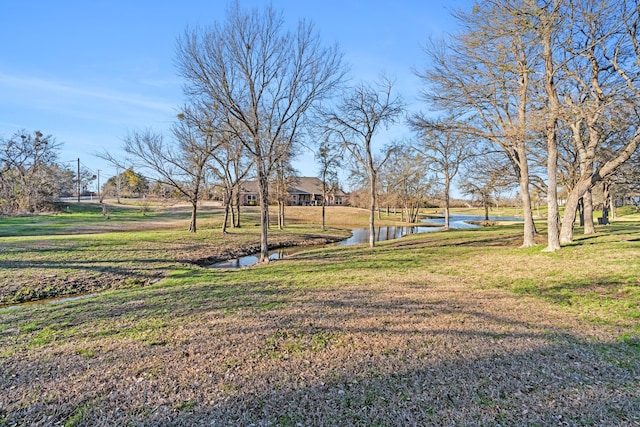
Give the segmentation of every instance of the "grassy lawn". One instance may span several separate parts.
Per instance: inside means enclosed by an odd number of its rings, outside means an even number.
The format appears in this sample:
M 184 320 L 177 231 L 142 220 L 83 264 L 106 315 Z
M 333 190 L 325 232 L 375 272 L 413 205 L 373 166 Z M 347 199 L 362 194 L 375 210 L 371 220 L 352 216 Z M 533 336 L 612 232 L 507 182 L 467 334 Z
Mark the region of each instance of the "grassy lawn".
M 640 415 L 640 218 L 626 216 L 589 237 L 576 233 L 576 242 L 555 253 L 541 253 L 543 246 L 521 250 L 521 225 L 420 234 L 378 244 L 373 250 L 363 246 L 317 248 L 265 266 L 225 271 L 202 268 L 189 261 L 203 254 L 256 243 L 255 217 L 248 211 L 244 227 L 223 237 L 218 230 L 219 212 L 208 211 L 196 236 L 183 232 L 188 218 L 157 212 L 173 225 L 167 229 L 0 238 L 2 275 L 63 276 L 70 281 L 82 274 L 113 274 L 150 280 L 120 285 L 90 298 L 0 310 L 0 425 L 214 425 L 379 425 L 638 425 Z M 324 235 L 318 228 L 319 209 L 290 209 L 287 231 L 272 230 L 273 239 L 283 242 L 315 239 Z M 344 208 L 327 212 L 332 236 L 340 236 L 342 227 L 366 224 L 366 211 Z M 382 222 L 393 223 L 398 217 L 385 215 Z
M 256 208 L 247 211 L 242 215 L 241 228 L 231 229 L 225 236 L 221 232 L 222 209 L 216 206 L 202 206 L 199 216 L 199 233 L 187 233 L 190 210 L 185 206 L 152 208 L 143 216 L 136 206 L 118 205 L 110 206 L 111 217 L 108 221 L 103 217 L 101 208 L 95 203 L 70 204 L 68 212 L 60 214 L 0 219 L 0 306 L 39 299 L 119 288 L 139 287 L 154 283 L 175 268 L 195 263 L 208 264 L 258 251 L 260 239 Z M 275 246 L 285 246 L 307 242 L 316 243 L 348 237 L 348 228 L 332 228 L 323 232 L 317 225 L 295 224 L 283 230 L 270 230 L 270 242 Z

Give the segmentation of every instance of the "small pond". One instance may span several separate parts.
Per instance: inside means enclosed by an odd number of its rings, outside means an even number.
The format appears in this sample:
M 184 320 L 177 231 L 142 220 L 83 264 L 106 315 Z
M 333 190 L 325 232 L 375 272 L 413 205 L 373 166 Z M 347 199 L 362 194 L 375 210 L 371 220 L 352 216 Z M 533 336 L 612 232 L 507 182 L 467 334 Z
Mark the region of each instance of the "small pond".
M 450 228 L 455 229 L 465 229 L 480 228 L 480 226 L 469 222 L 472 221 L 483 221 L 485 220 L 484 216 L 464 215 L 450 215 Z M 522 221 L 524 218 L 508 216 L 489 216 L 489 221 Z M 441 224 L 443 227 L 445 222 L 444 217 L 431 217 L 423 221 L 435 224 Z
M 376 242 L 396 239 L 406 235 L 428 232 L 441 231 L 444 226 L 444 217 L 431 217 L 422 221 L 437 226 L 388 226 L 376 227 Z M 234 268 L 241 268 L 251 266 L 255 264 L 259 261 L 259 256 L 255 255 L 250 255 L 212 264 L 208 267 L 219 269 Z M 484 216 L 458 215 L 450 215 L 450 228 L 457 229 L 463 229 L 480 228 L 481 226 L 470 223 L 466 221 L 480 221 L 484 220 Z M 269 252 L 269 259 L 274 260 L 281 259 L 291 255 L 320 247 L 319 246 L 298 246 L 276 249 Z M 369 240 L 369 228 L 352 229 L 352 236 L 334 245 L 349 245 L 367 243 Z M 513 221 L 518 221 L 523 219 L 515 217 L 489 217 L 490 220 Z

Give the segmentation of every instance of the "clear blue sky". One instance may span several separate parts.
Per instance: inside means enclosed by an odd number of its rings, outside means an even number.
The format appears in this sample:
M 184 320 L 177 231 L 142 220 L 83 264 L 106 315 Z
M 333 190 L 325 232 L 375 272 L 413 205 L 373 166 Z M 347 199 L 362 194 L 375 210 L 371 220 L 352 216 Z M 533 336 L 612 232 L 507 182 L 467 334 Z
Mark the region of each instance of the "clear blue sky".
M 176 40 L 187 27 L 204 26 L 223 20 L 228 2 L 221 0 L 32 0 L 6 1 L 0 5 L 0 137 L 7 138 L 20 129 L 50 134 L 63 144 L 59 160 L 73 164 L 79 157 L 82 164 L 95 172 L 100 168 L 102 177 L 112 176 L 116 171 L 94 154 L 106 150 L 118 153 L 125 136 L 132 131 L 148 128 L 165 132 L 175 117 L 177 108 L 184 100 L 180 79 L 173 64 Z M 456 9 L 469 9 L 473 0 L 272 0 L 274 8 L 282 11 L 291 29 L 301 17 L 313 21 L 324 43 L 339 45 L 351 70 L 350 77 L 353 81 L 374 79 L 382 72 L 397 80 L 396 89 L 413 110 L 421 109 L 418 97 L 419 83 L 413 72 L 427 63 L 420 47 L 432 36 L 438 38 L 455 29 L 449 12 Z M 318 173 L 311 156 L 305 156 L 295 165 L 302 175 L 314 176 Z M 268 4 L 260 0 L 240 0 L 242 8 Z M 393 130 L 394 139 L 410 133 L 402 125 Z

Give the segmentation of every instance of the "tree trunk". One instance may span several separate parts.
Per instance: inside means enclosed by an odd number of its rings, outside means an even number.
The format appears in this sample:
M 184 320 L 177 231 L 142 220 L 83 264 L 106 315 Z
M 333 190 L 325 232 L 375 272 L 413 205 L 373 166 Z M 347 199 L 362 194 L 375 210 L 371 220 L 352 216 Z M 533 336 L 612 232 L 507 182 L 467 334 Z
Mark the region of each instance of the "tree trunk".
M 520 145 L 518 149 L 519 159 L 525 159 L 519 163 L 519 182 L 520 188 L 524 222 L 523 241 L 521 248 L 527 248 L 535 245 L 535 225 L 533 219 L 533 215 L 530 195 L 529 184 L 530 182 L 528 165 L 526 161 L 526 155 L 524 146 Z
M 192 209 L 190 222 L 188 231 L 192 233 L 196 233 L 197 229 L 196 225 L 197 209 L 197 199 L 191 201 L 192 205 Z
M 553 54 L 553 36 L 555 24 L 555 14 L 547 12 L 541 15 L 541 39 L 543 47 L 543 55 L 545 67 L 545 91 L 548 97 L 550 105 L 550 115 L 548 119 L 546 128 L 547 144 L 547 174 L 548 178 L 547 195 L 548 212 L 547 217 L 547 246 L 543 251 L 552 252 L 561 249 L 559 237 L 559 212 L 557 192 L 557 168 L 558 158 L 557 135 L 557 124 L 560 108 L 560 104 L 554 79 L 555 69 Z
M 241 228 L 241 217 L 240 219 L 241 211 L 241 205 L 240 192 L 238 188 L 235 193 L 235 199 L 236 199 L 235 203 L 236 211 L 234 223 L 234 228 Z
M 551 252 L 561 249 L 559 234 L 559 212 L 557 192 L 557 166 L 558 152 L 556 142 L 555 122 L 552 130 L 549 130 L 548 141 L 548 154 L 547 169 L 548 177 L 547 200 L 548 209 L 547 218 L 547 231 L 548 235 L 547 242 L 547 246 L 544 251 Z
M 560 235 L 560 240 L 561 244 L 573 243 L 573 235 L 577 209 L 579 201 L 587 190 L 591 187 L 591 182 L 583 177 L 576 184 L 568 196 L 566 201 L 561 230 Z
M 582 228 L 584 225 L 584 197 L 578 201 L 578 205 L 577 209 L 579 218 L 579 224 Z
M 321 207 L 322 217 L 321 223 L 322 225 L 322 231 L 324 231 L 326 230 L 325 219 L 325 204 L 324 199 L 323 197 L 322 209 Z
M 259 263 L 269 263 L 268 250 L 269 207 L 268 188 L 268 178 L 260 161 L 258 162 L 257 171 L 259 186 L 260 217 L 261 229 Z
M 375 230 L 375 218 L 376 196 L 376 178 L 374 170 L 370 170 L 370 207 L 369 230 L 369 247 L 374 248 L 376 239 Z
M 227 234 L 227 224 L 229 221 L 229 211 L 231 210 L 228 202 L 224 204 L 224 217 L 222 220 L 222 234 Z
M 223 222 L 222 227 L 222 233 L 225 234 L 227 233 L 227 226 L 229 218 L 230 208 L 230 200 L 226 201 L 225 202 L 225 206 Z
M 231 208 L 231 221 L 233 224 L 233 228 L 240 228 L 240 208 L 242 205 L 240 202 L 240 188 L 238 185 L 233 192 L 233 196 L 235 199 L 235 211 L 232 203 Z
M 280 230 L 284 229 L 285 215 L 285 202 L 279 199 L 278 204 L 278 227 Z
M 449 173 L 447 169 L 445 172 L 445 178 L 444 201 L 444 205 L 445 222 L 444 229 L 449 231 L 450 227 L 450 184 Z
M 604 197 L 603 206 L 603 213 L 602 217 L 608 219 L 609 215 L 613 220 L 615 217 L 615 204 L 612 196 L 611 198 L 610 185 L 606 180 L 603 184 L 603 199 Z
M 587 235 L 595 234 L 596 231 L 593 220 L 593 200 L 592 189 L 587 190 L 583 197 L 583 213 L 584 221 L 583 219 L 584 230 L 584 234 Z
M 602 219 L 600 220 L 602 224 L 607 224 L 609 221 L 610 213 L 612 218 L 614 217 L 614 204 L 613 204 L 609 189 L 609 184 L 606 180 L 603 184 L 603 196 Z

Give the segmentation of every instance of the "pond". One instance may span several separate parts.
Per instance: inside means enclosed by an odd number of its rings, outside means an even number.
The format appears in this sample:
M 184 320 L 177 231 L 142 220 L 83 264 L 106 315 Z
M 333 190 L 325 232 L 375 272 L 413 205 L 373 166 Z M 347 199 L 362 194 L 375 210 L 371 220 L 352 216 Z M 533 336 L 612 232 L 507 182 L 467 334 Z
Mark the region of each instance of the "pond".
M 406 235 L 428 232 L 441 231 L 444 226 L 444 217 L 431 217 L 422 221 L 433 225 L 417 226 L 388 226 L 376 227 L 376 241 L 378 242 L 400 238 Z M 255 255 L 250 255 L 212 264 L 208 267 L 219 269 L 249 267 L 259 262 L 259 256 Z M 470 221 L 480 221 L 484 220 L 484 216 L 458 215 L 450 215 L 450 228 L 457 229 L 465 229 L 480 228 L 481 226 L 467 222 Z M 315 246 L 297 246 L 285 248 L 275 249 L 269 252 L 269 259 L 274 260 L 281 259 L 294 254 L 321 247 L 317 245 Z M 369 240 L 369 228 L 352 229 L 352 236 L 346 239 L 331 245 L 350 245 L 367 243 Z M 490 220 L 511 221 L 518 221 L 523 219 L 515 217 L 489 217 Z
M 470 221 L 476 222 L 485 220 L 484 216 L 464 215 L 450 215 L 450 228 L 455 229 L 465 229 L 480 228 L 481 226 L 471 223 Z M 489 221 L 522 221 L 524 218 L 509 216 L 489 216 Z M 431 217 L 423 221 L 435 224 L 440 224 L 444 227 L 444 217 Z

